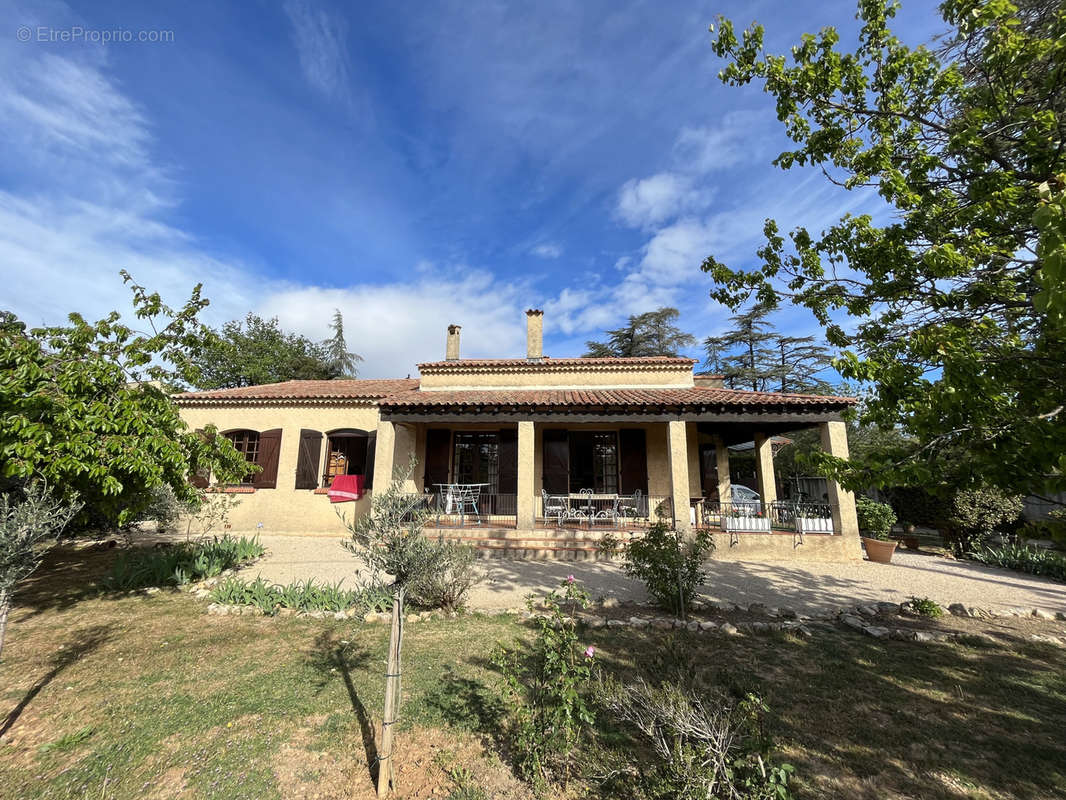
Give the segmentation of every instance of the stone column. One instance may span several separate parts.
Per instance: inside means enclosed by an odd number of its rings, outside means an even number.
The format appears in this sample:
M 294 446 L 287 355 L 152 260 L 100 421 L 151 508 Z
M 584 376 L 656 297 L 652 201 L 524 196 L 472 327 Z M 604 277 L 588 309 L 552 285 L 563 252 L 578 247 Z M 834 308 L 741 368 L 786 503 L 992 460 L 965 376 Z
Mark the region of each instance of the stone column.
M 764 512 L 768 512 L 768 505 L 777 501 L 772 449 L 772 437 L 757 432 L 754 437 L 754 447 L 758 488 L 764 508 Z
M 391 421 L 379 419 L 377 430 L 374 469 L 374 484 L 379 491 L 383 490 L 391 483 L 393 474 L 395 454 L 396 436 L 396 426 Z
M 417 433 L 415 426 L 410 424 L 398 423 L 394 425 L 395 434 L 394 439 L 394 457 L 393 470 L 399 470 L 406 473 L 409 469 L 412 457 L 416 455 Z M 403 484 L 404 491 L 410 494 L 420 494 L 415 476 L 418 471 L 418 465 Z
M 535 523 L 535 436 L 534 421 L 518 421 L 517 472 L 517 530 L 533 530 Z
M 668 452 L 671 482 L 671 496 L 675 526 L 678 531 L 688 532 L 691 528 L 690 519 L 690 494 L 688 460 L 687 427 L 684 421 L 674 420 L 668 422 Z
M 855 558 L 861 558 L 861 552 L 854 494 L 840 487 L 835 481 L 828 480 L 828 495 L 833 521 L 834 532 L 841 534 L 848 540 L 848 554 Z M 819 424 L 822 449 L 833 456 L 847 459 L 849 455 L 846 427 L 843 421 L 832 421 Z
M 716 460 L 719 501 L 725 505 L 731 502 L 731 484 L 728 447 L 721 435 L 714 435 L 714 441 Z

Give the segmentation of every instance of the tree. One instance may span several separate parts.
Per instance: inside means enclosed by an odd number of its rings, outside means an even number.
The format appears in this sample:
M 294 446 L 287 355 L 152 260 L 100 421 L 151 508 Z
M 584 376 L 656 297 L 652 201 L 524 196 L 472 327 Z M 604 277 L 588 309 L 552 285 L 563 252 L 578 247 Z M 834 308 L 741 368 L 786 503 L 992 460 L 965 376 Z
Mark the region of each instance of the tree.
M 757 304 L 746 312 L 734 315 L 729 319 L 733 330 L 721 336 L 705 338 L 703 345 L 707 356 L 703 365 L 717 374 L 722 374 L 729 388 L 748 388 L 754 391 L 808 392 L 829 393 L 834 387 L 816 375 L 831 366 L 831 359 L 825 347 L 815 343 L 814 337 L 790 337 L 778 335 L 768 317 L 771 308 Z
M 695 344 L 694 336 L 680 330 L 674 323 L 679 317 L 678 309 L 668 307 L 662 307 L 656 310 L 630 316 L 626 326 L 606 332 L 608 338 L 606 342 L 587 341 L 585 357 L 641 357 L 656 356 L 679 357 L 680 351 Z
M 247 462 L 225 437 L 215 436 L 213 430 L 189 431 L 163 386 L 187 380 L 193 368 L 187 353 L 202 337 L 196 315 L 207 303 L 196 286 L 189 301 L 178 311 L 165 306 L 158 294 L 149 293 L 123 272 L 124 281 L 131 284 L 136 317 L 151 329 L 141 333 L 122 323 L 116 311 L 96 323 L 88 323 L 77 313 L 69 315 L 70 325 L 29 329 L 11 313 L 0 314 L 0 462 L 5 477 L 19 480 L 42 479 L 64 503 L 77 498 L 84 506 L 75 521 L 80 527 L 126 524 L 152 501 L 152 488 L 169 485 L 179 500 L 195 503 L 202 496 L 188 481 L 189 475 L 210 469 L 227 480 L 239 480 L 250 469 Z
M 298 334 L 282 331 L 276 317 L 266 320 L 250 312 L 243 321 L 235 320 L 225 323 L 219 331 L 205 329 L 203 339 L 192 353 L 192 362 L 197 369 L 191 384 L 201 389 L 229 388 L 274 383 L 297 379 L 324 380 L 338 377 L 341 373 L 334 365 L 326 347 Z
M 874 388 L 862 412 L 864 423 L 905 432 L 918 446 L 874 472 L 825 456 L 820 468 L 851 488 L 893 483 L 922 484 L 938 477 L 956 485 L 991 484 L 1024 492 L 1066 488 L 1066 325 L 1066 230 L 1062 191 L 1066 182 L 1066 11 L 1059 2 L 1029 0 L 1018 5 L 1002 0 L 947 0 L 939 8 L 953 35 L 939 50 L 905 47 L 888 29 L 896 4 L 861 0 L 859 47 L 842 53 L 834 28 L 803 37 L 788 59 L 763 52 L 763 29 L 755 24 L 738 39 L 729 20 L 720 20 L 713 50 L 729 62 L 719 77 L 734 87 L 757 81 L 776 99 L 778 116 L 797 148 L 780 154 L 774 163 L 783 168 L 817 165 L 831 182 L 850 190 L 873 186 L 896 214 L 880 225 L 870 215 L 846 216 L 818 236 L 802 227 L 783 237 L 775 221 L 767 219 L 758 268 L 734 270 L 711 255 L 702 265 L 717 284 L 711 296 L 735 308 L 751 297 L 772 307 L 787 301 L 812 310 L 832 346 L 847 350 L 836 366 L 843 376 Z
M 387 662 L 382 730 L 378 754 L 377 795 L 382 797 L 395 787 L 392 757 L 395 749 L 393 725 L 398 720 L 401 692 L 402 651 L 405 599 L 410 588 L 424 582 L 437 565 L 441 550 L 423 537 L 423 528 L 428 513 L 417 497 L 413 497 L 403 488 L 415 470 L 414 459 L 406 468 L 397 468 L 390 483 L 382 491 L 374 490 L 370 513 L 351 520 L 342 518 L 351 535 L 351 539 L 342 543 L 376 575 L 386 574 L 392 577 L 392 622 Z
M 16 584 L 31 574 L 39 565 L 44 554 L 81 507 L 77 502 L 65 502 L 57 498 L 38 480 L 14 490 L 0 494 L 0 656 L 3 650 L 8 613 Z
M 325 350 L 326 360 L 330 369 L 335 373 L 335 377 L 353 379 L 357 377 L 357 362 L 363 361 L 363 357 L 348 350 L 343 331 L 343 320 L 340 310 L 336 308 L 330 326 L 334 334 L 321 343 Z
M 827 348 L 816 343 L 814 336 L 798 337 L 790 337 L 780 336 L 776 342 L 779 356 L 777 377 L 780 392 L 805 393 L 827 393 L 834 389 L 826 381 L 818 377 L 818 374 L 831 367 L 832 359 Z
M 726 384 L 731 388 L 749 388 L 753 391 L 766 391 L 778 372 L 774 344 L 777 337 L 771 330 L 771 323 L 766 319 L 769 309 L 762 306 L 756 306 L 747 312 L 730 317 L 732 329 L 722 336 L 705 338 L 704 346 L 709 356 L 706 364 L 723 374 Z

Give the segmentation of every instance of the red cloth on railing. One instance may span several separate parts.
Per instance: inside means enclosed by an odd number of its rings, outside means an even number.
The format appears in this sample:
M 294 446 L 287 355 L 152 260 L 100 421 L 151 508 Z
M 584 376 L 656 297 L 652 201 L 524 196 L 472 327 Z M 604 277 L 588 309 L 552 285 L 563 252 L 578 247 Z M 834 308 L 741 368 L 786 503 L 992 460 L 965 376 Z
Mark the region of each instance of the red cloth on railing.
M 328 492 L 331 503 L 349 502 L 361 499 L 364 493 L 364 475 L 337 475 L 333 480 Z

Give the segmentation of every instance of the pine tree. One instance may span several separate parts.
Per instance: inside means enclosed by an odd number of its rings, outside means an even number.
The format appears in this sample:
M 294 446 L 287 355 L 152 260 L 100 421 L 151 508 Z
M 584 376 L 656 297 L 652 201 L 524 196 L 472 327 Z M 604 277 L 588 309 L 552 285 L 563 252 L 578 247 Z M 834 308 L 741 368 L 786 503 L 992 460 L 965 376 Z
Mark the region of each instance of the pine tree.
M 679 315 L 678 309 L 668 307 L 662 307 L 656 310 L 630 316 L 628 322 L 624 327 L 606 332 L 608 338 L 606 342 L 587 341 L 585 357 L 643 357 L 656 356 L 679 357 L 682 349 L 695 345 L 696 341 L 693 336 L 680 330 L 675 323 Z
M 353 379 L 357 377 L 357 362 L 363 361 L 363 357 L 348 350 L 343 331 L 343 320 L 340 310 L 336 308 L 330 325 L 333 335 L 323 341 L 322 344 L 326 351 L 326 359 L 336 378 Z

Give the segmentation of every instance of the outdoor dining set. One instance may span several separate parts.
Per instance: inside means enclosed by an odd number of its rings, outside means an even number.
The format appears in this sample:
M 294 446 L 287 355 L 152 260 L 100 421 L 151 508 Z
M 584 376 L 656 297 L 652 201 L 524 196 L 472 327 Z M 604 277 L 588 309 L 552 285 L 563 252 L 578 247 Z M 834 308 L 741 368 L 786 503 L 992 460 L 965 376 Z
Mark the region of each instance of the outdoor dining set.
M 541 491 L 542 515 L 545 520 L 561 526 L 565 524 L 615 524 L 629 520 L 646 520 L 649 514 L 647 497 L 639 490 L 630 495 L 622 495 L 614 493 L 598 493 L 591 489 L 584 489 L 574 493 L 562 494 L 553 494 Z M 474 517 L 480 525 L 483 513 L 482 506 L 488 501 L 498 501 L 504 496 L 484 494 L 485 483 L 449 483 L 436 485 L 438 490 L 431 498 L 431 510 L 439 515 L 458 516 L 460 526 L 466 525 L 466 517 Z

